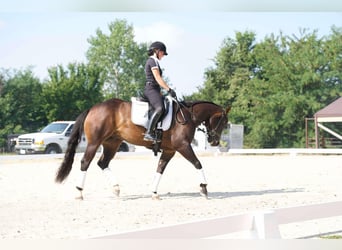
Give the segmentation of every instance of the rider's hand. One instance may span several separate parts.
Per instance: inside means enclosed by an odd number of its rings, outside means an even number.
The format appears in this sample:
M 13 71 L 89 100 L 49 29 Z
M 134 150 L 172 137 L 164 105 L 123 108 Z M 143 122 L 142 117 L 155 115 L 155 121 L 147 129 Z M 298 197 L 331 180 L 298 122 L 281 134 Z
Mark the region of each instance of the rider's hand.
M 168 92 L 169 95 L 174 98 L 177 98 L 176 92 L 172 89 L 170 88 Z

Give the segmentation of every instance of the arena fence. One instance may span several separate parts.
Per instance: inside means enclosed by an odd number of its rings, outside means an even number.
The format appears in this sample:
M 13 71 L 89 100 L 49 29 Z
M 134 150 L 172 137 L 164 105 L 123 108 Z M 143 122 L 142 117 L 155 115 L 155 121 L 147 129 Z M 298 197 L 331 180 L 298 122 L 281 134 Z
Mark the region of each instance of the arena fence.
M 294 156 L 299 155 L 342 155 L 342 149 L 316 149 L 296 148 L 266 148 L 262 149 L 229 149 L 225 154 L 240 155 L 238 154 L 245 155 L 263 155 L 261 154 L 270 155 L 290 155 Z
M 342 216 L 342 201 L 302 206 L 275 209 L 266 211 L 261 211 L 243 214 L 239 214 L 223 217 L 173 225 L 121 233 L 95 237 L 98 239 L 130 239 L 134 238 L 141 239 L 194 239 L 217 238 L 224 238 L 233 233 L 242 232 L 245 238 L 264 239 L 280 239 L 281 235 L 279 225 L 331 217 Z

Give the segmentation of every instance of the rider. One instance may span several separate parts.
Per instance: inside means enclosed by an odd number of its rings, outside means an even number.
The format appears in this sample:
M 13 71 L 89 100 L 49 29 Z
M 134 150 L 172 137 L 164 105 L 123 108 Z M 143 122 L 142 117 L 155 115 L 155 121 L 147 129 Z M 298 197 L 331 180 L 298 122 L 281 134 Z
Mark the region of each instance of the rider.
M 148 100 L 153 109 L 153 113 L 150 119 L 147 130 L 144 136 L 144 140 L 149 141 L 156 141 L 157 139 L 154 131 L 159 120 L 165 110 L 161 93 L 161 88 L 165 89 L 172 97 L 176 97 L 175 91 L 170 88 L 167 83 L 163 80 L 162 75 L 162 71 L 159 65 L 159 60 L 161 60 L 164 55 L 169 55 L 166 51 L 166 47 L 164 43 L 157 41 L 151 44 L 148 51 L 148 58 L 145 65 L 146 83 L 145 85 L 144 94 Z

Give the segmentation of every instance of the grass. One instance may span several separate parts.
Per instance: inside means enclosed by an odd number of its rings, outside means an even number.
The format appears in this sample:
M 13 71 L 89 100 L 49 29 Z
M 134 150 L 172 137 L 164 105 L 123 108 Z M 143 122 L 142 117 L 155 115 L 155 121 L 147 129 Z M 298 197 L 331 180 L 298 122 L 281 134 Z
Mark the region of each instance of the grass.
M 342 239 L 342 235 L 330 235 L 326 236 L 322 236 L 319 238 L 326 239 Z

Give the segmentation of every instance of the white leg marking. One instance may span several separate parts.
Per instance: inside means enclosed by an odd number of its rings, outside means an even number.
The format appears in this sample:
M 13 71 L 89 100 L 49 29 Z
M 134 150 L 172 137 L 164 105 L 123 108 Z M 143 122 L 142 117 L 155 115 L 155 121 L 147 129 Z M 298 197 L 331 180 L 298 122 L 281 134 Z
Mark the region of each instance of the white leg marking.
M 207 182 L 205 174 L 203 168 L 198 170 L 199 178 L 201 184 L 207 184 Z
M 80 171 L 78 182 L 75 184 L 77 184 L 76 186 L 81 189 L 83 190 L 84 188 L 85 182 L 87 171 Z
M 156 193 L 158 188 L 159 184 L 162 174 L 158 173 L 155 173 L 153 181 L 151 186 L 152 190 L 152 192 Z
M 84 188 L 85 182 L 87 171 L 80 171 L 78 182 L 76 184 L 77 189 L 77 193 L 75 197 L 75 199 L 82 200 L 83 200 L 83 195 L 82 191 Z
M 108 167 L 103 170 L 103 173 L 111 186 L 113 188 L 113 192 L 115 196 L 119 197 L 120 193 L 120 188 L 117 180 L 114 175 L 112 171 L 109 167 Z
M 113 173 L 109 167 L 108 167 L 104 169 L 103 172 L 103 173 L 106 177 L 108 181 L 111 186 L 115 186 L 118 185 L 118 182 Z

